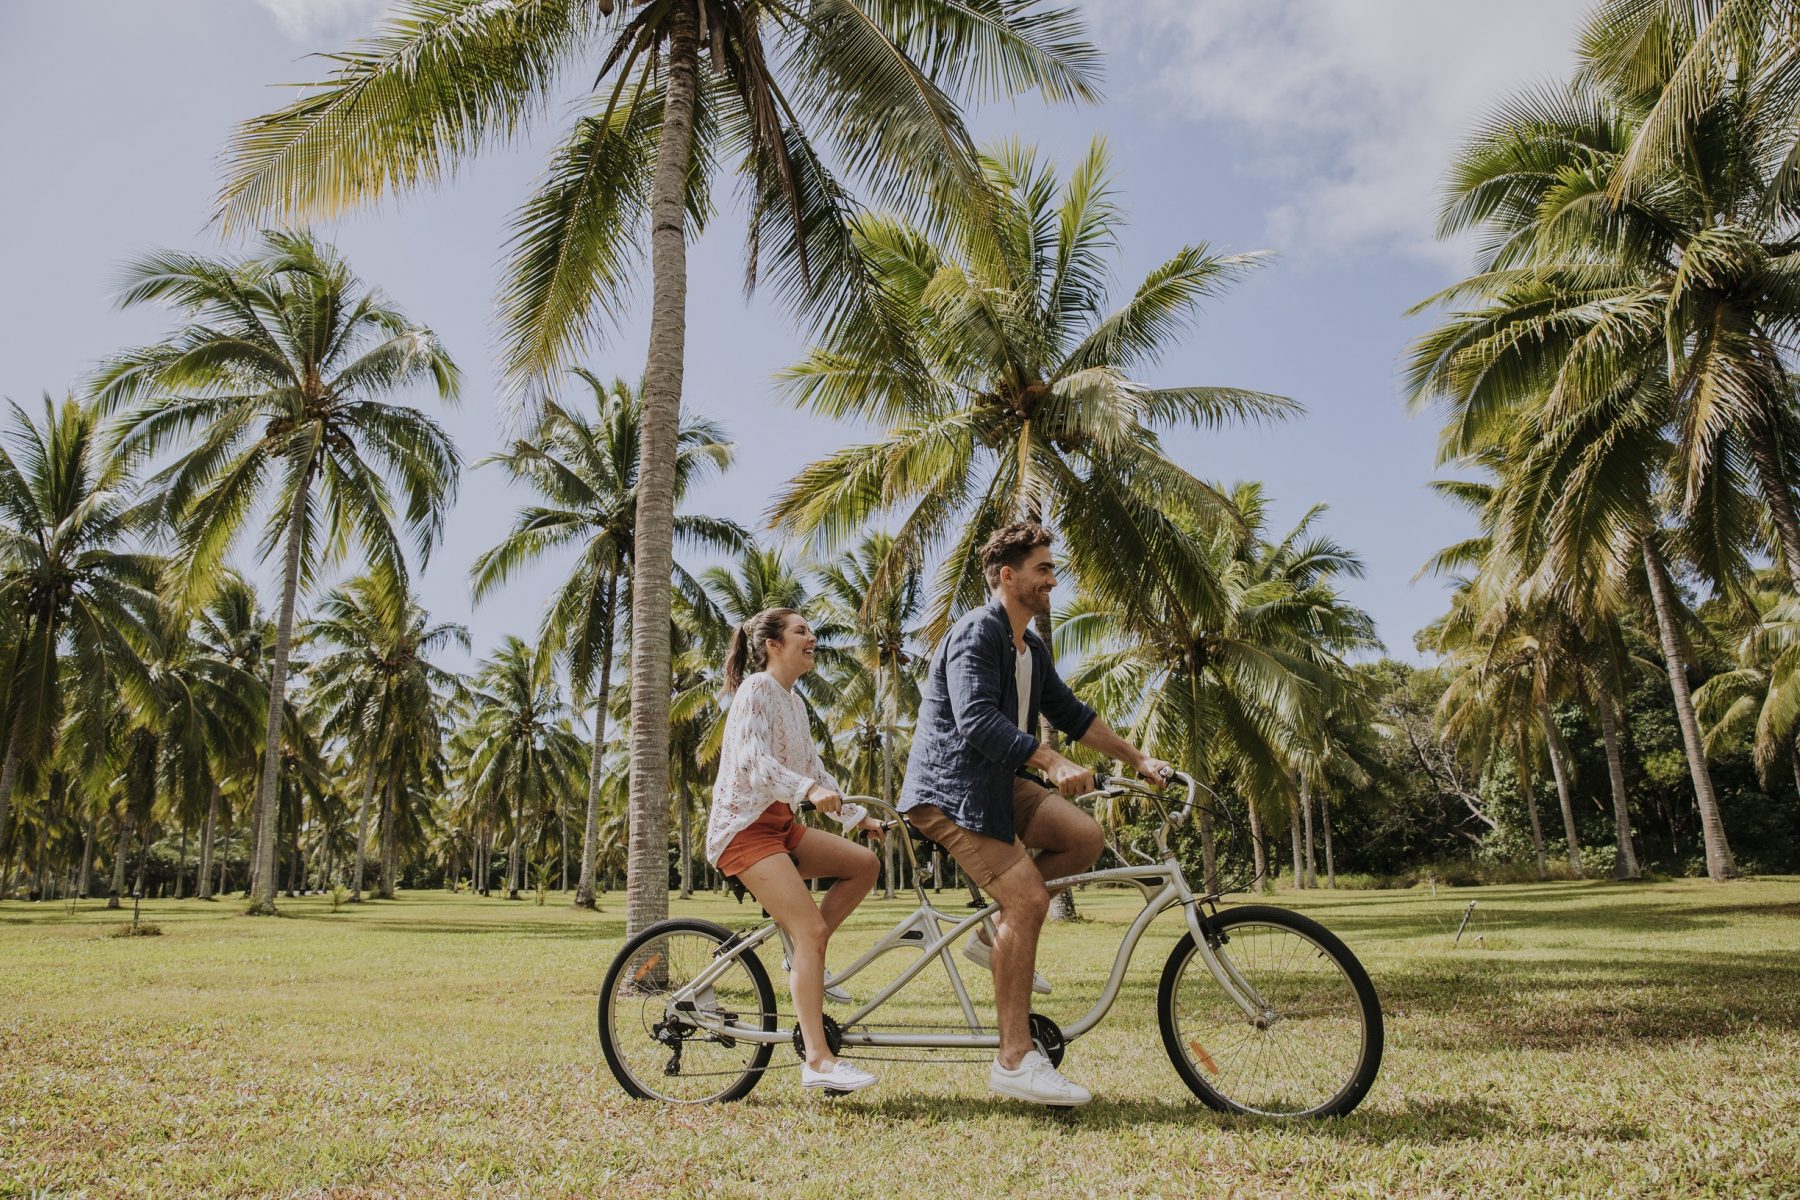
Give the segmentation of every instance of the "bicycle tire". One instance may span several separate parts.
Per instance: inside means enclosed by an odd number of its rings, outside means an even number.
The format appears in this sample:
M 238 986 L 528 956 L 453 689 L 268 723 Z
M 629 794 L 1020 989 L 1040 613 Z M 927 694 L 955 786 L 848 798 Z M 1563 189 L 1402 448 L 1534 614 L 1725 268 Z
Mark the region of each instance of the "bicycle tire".
M 1198 1099 L 1216 1111 L 1286 1118 L 1316 1118 L 1344 1115 L 1354 1110 L 1366 1096 L 1378 1074 L 1384 1047 L 1384 1025 L 1378 997 L 1365 969 L 1341 940 L 1317 922 L 1298 913 L 1270 906 L 1253 905 L 1224 911 L 1206 921 L 1208 928 L 1225 939 L 1215 952 L 1230 957 L 1231 932 L 1235 929 L 1247 937 L 1246 927 L 1258 926 L 1289 932 L 1309 943 L 1337 968 L 1348 987 L 1361 1028 L 1360 1048 L 1352 1069 L 1344 1072 L 1342 1083 L 1323 1100 L 1287 1111 L 1247 1102 L 1236 1089 L 1213 1085 L 1188 1053 L 1190 1045 L 1178 1007 L 1183 979 L 1190 967 L 1197 967 L 1203 982 L 1241 1023 L 1257 1031 L 1243 1037 L 1269 1041 L 1270 1026 L 1257 1026 L 1224 994 L 1197 952 L 1192 933 L 1186 933 L 1169 954 L 1158 990 L 1158 1017 L 1166 1051 L 1179 1076 Z M 1199 1046 L 1198 1053 L 1217 1074 L 1222 1074 L 1211 1054 Z M 1233 965 L 1243 972 L 1246 966 L 1232 958 Z M 1245 972 L 1253 987 L 1259 981 Z
M 695 934 L 723 944 L 735 936 L 732 931 L 716 923 L 692 918 L 679 918 L 659 922 L 646 928 L 624 945 L 608 968 L 599 995 L 597 1021 L 604 1057 L 615 1079 L 628 1094 L 636 1098 L 660 1100 L 671 1103 L 727 1103 L 742 1099 L 754 1089 L 769 1063 L 775 1046 L 757 1042 L 750 1060 L 739 1077 L 717 1093 L 693 1100 L 663 1095 L 645 1084 L 630 1068 L 617 1024 L 620 975 L 646 944 L 679 933 Z M 768 1032 L 777 1028 L 774 991 L 765 967 L 754 953 L 740 955 L 735 961 L 743 966 L 760 1007 L 760 1028 Z

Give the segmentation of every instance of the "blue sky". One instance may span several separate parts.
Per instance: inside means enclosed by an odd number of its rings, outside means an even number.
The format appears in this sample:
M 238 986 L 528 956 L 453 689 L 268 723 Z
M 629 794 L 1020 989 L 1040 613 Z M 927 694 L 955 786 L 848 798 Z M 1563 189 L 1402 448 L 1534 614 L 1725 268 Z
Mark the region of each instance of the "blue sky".
M 1458 275 L 1464 252 L 1432 238 L 1436 185 L 1455 141 L 1504 95 L 1566 73 L 1582 4 L 1548 0 L 1088 0 L 1092 33 L 1106 55 L 1105 103 L 1093 108 L 1047 110 L 1030 99 L 973 112 L 978 139 L 1025 136 L 1067 167 L 1097 134 L 1107 137 L 1127 212 L 1118 277 L 1120 295 L 1182 244 L 1205 241 L 1219 251 L 1276 250 L 1276 259 L 1206 310 L 1192 335 L 1147 377 L 1156 384 L 1230 384 L 1289 394 L 1308 408 L 1304 419 L 1277 426 L 1167 437 L 1171 452 L 1194 473 L 1218 480 L 1262 479 L 1284 524 L 1316 502 L 1330 506 L 1322 527 L 1364 556 L 1369 575 L 1348 589 L 1374 615 L 1391 652 L 1412 659 L 1412 633 L 1442 610 L 1443 586 L 1412 577 L 1431 551 L 1467 534 L 1467 519 L 1426 492 L 1433 470 L 1433 422 L 1406 415 L 1399 375 L 1405 345 L 1424 328 L 1404 311 Z M 382 0 L 71 0 L 55 3 L 0 2 L 0 345 L 0 395 L 36 408 L 40 394 L 69 390 L 105 352 L 156 337 L 169 318 L 151 309 L 121 313 L 110 304 L 119 264 L 153 246 L 229 250 L 209 225 L 221 151 L 234 124 L 284 101 L 274 84 L 320 79 L 326 67 L 306 54 L 339 48 L 380 18 Z M 471 464 L 503 441 L 492 315 L 506 217 L 531 186 L 564 119 L 555 112 L 526 140 L 479 158 L 450 183 L 320 227 L 367 278 L 439 333 L 466 373 L 462 406 L 441 414 Z M 739 467 L 696 491 L 691 507 L 753 522 L 792 470 L 861 434 L 796 413 L 775 399 L 769 376 L 804 350 L 793 325 L 772 301 L 743 299 L 739 231 L 726 216 L 692 252 L 686 404 L 723 422 L 739 445 Z M 553 574 L 530 575 L 477 609 L 469 601 L 467 563 L 501 535 L 519 499 L 490 468 L 465 472 L 460 502 L 420 587 L 436 616 L 469 623 L 478 653 L 535 624 Z M 597 373 L 635 377 L 643 368 L 644 321 L 633 318 L 586 356 Z

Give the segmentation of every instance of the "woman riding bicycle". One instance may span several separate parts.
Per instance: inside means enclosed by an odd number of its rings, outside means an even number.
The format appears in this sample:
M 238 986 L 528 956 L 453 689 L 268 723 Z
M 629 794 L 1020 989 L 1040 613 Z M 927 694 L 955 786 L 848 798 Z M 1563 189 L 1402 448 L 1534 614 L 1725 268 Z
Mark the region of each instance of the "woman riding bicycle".
M 809 732 L 803 700 L 793 692 L 794 683 L 814 665 L 817 638 L 802 614 L 787 608 L 769 608 L 746 621 L 732 633 L 724 681 L 733 698 L 728 710 L 706 841 L 706 856 L 724 876 L 736 878 L 782 928 L 790 945 L 790 986 L 805 1047 L 802 1087 L 844 1092 L 872 1086 L 877 1078 L 832 1055 L 822 1022 L 825 951 L 831 935 L 869 892 L 879 872 L 877 855 L 843 837 L 797 824 L 793 809 L 808 800 L 820 811 L 835 815 L 847 832 L 859 827 L 879 835 L 881 827 L 856 806 L 843 804 L 841 790 L 825 769 Z M 820 904 L 815 906 L 804 879 L 835 878 Z

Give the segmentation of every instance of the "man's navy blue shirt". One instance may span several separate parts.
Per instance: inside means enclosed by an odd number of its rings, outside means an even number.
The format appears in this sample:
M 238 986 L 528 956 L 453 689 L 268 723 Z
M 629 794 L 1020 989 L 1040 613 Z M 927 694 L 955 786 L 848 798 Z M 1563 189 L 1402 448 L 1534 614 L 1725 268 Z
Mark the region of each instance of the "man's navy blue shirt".
M 1037 749 L 1038 739 L 1015 723 L 1019 700 L 1015 670 L 1016 651 L 1009 618 L 998 599 L 961 617 L 934 654 L 922 690 L 918 718 L 898 807 L 903 812 L 921 804 L 939 807 L 957 826 L 1010 843 L 1015 837 L 1012 803 L 1014 775 Z M 1032 662 L 1027 729 L 1037 729 L 1040 715 L 1071 740 L 1079 740 L 1094 720 L 1095 712 L 1076 697 L 1056 673 L 1049 650 L 1030 627 L 1024 637 Z

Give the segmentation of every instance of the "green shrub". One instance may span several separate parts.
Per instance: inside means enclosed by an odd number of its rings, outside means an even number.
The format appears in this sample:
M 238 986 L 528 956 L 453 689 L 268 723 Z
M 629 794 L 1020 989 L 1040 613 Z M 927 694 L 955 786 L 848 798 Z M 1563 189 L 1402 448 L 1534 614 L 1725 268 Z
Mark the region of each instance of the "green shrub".
M 332 912 L 338 912 L 347 901 L 350 895 L 349 891 L 340 884 L 334 884 L 328 894 L 329 901 Z
M 139 922 L 133 923 L 127 922 L 111 928 L 105 935 L 110 938 L 151 937 L 163 935 L 159 925 L 148 922 Z

